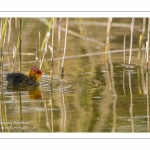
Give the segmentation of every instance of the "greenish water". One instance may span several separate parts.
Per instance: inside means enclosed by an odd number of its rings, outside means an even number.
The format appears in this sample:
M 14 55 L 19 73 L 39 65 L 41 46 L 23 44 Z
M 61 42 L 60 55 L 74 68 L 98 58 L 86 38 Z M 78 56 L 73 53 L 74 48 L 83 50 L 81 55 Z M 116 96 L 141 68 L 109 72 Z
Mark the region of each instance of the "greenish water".
M 133 35 L 133 48 L 131 66 L 128 65 L 130 42 L 130 28 L 131 18 L 114 18 L 112 24 L 110 35 L 110 51 L 108 54 L 108 61 L 106 61 L 105 48 L 107 24 L 107 19 L 103 18 L 82 18 L 82 22 L 78 25 L 78 19 L 69 18 L 68 30 L 67 47 L 64 70 L 65 70 L 64 78 L 62 81 L 60 74 L 62 73 L 60 68 L 63 54 L 65 19 L 62 19 L 62 27 L 60 45 L 60 51 L 58 48 L 58 29 L 56 26 L 54 33 L 54 55 L 53 78 L 53 83 L 50 82 L 50 62 L 51 54 L 49 49 L 45 56 L 44 63 L 41 69 L 44 73 L 42 77 L 40 86 L 35 88 L 29 88 L 15 89 L 11 87 L 8 87 L 5 79 L 6 73 L 11 72 L 12 62 L 12 52 L 13 44 L 17 43 L 18 30 L 15 26 L 15 22 L 12 18 L 12 31 L 10 43 L 4 48 L 4 54 L 3 75 L 4 79 L 3 84 L 1 81 L 1 88 L 0 107 L 1 111 L 0 116 L 0 131 L 3 132 L 149 132 L 150 128 L 149 111 L 149 71 L 146 73 L 145 51 L 143 50 L 141 54 L 140 65 L 138 65 L 138 59 L 137 61 L 139 39 L 142 29 L 143 20 L 139 18 L 135 18 L 135 25 Z M 34 66 L 36 42 L 38 42 L 38 35 L 40 30 L 42 42 L 47 29 L 47 26 L 37 18 L 31 18 L 26 20 L 22 36 L 22 59 L 21 72 L 26 73 Z M 126 65 L 124 65 L 123 58 L 123 42 L 125 33 L 126 35 Z M 18 71 L 18 59 L 14 71 Z M 147 31 L 145 34 L 145 40 L 147 36 Z M 59 19 L 57 19 L 56 24 L 58 24 Z M 49 43 L 51 46 L 51 37 Z

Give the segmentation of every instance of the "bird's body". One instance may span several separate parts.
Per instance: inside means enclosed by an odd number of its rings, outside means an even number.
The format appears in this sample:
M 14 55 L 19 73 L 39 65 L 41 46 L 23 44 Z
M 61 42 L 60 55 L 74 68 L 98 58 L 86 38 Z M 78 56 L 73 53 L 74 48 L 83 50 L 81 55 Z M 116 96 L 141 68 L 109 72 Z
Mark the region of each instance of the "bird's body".
M 9 85 L 18 86 L 35 86 L 39 85 L 40 78 L 43 73 L 38 68 L 34 67 L 30 70 L 30 71 L 28 76 L 24 74 L 20 73 L 8 73 L 6 77 L 6 81 L 7 80 Z

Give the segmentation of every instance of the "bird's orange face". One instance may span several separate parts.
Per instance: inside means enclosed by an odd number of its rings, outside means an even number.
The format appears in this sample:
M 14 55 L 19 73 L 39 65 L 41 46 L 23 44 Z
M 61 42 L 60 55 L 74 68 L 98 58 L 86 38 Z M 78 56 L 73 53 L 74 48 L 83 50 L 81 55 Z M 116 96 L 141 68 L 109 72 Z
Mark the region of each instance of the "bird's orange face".
M 34 78 L 37 82 L 44 73 L 42 71 L 35 67 L 31 68 L 31 69 L 29 73 L 29 77 L 31 77 Z

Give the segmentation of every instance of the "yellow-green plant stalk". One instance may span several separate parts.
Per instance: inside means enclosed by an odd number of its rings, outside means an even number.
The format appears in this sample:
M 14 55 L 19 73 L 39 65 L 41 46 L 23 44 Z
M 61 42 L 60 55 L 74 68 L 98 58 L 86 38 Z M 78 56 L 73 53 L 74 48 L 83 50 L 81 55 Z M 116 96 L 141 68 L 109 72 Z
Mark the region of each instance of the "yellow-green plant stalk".
M 129 60 L 129 66 L 131 63 L 132 51 L 133 37 L 134 23 L 134 18 L 132 18 L 131 26 L 130 30 L 131 28 L 131 32 L 130 43 L 130 47 Z
M 139 45 L 138 58 L 138 65 L 140 60 L 141 55 L 141 51 L 143 38 L 143 34 L 140 34 L 139 41 Z
M 3 84 L 3 60 L 4 62 L 3 51 L 5 42 L 6 32 L 7 32 L 8 18 L 5 18 L 3 23 L 3 19 L 1 19 L 1 27 L 0 38 L 1 36 L 0 45 L 0 61 L 1 65 L 0 66 L 1 66 L 0 71 L 1 77 L 1 81 Z
M 64 49 L 63 57 L 62 61 L 61 70 L 61 75 L 63 79 L 64 71 L 64 62 L 66 51 L 66 47 L 67 37 L 68 23 L 68 18 L 66 18 L 66 27 L 65 36 Z
M 45 55 L 47 53 L 48 41 L 50 36 L 50 32 L 49 31 L 46 35 L 46 41 L 45 45 L 44 52 L 40 66 L 40 70 L 44 61 Z
M 20 23 L 19 21 L 20 24 L 19 29 L 19 33 L 17 42 L 16 46 L 17 44 L 16 49 L 16 53 L 15 57 L 16 57 L 17 57 L 18 53 L 19 50 L 19 71 L 21 71 L 21 42 L 23 30 L 26 22 L 26 19 L 20 18 Z M 14 67 L 15 65 L 16 60 L 17 59 L 15 58 L 13 63 Z
M 108 18 L 107 28 L 106 35 L 106 42 L 105 53 L 106 53 L 105 56 L 107 62 L 108 60 L 108 52 L 110 48 L 110 32 L 112 20 L 112 18 Z
M 58 29 L 58 50 L 60 50 L 60 45 L 61 33 L 61 26 L 62 18 L 59 18 Z
M 147 20 L 149 20 L 148 23 L 148 31 L 147 35 L 146 48 L 146 53 L 147 55 L 146 54 L 147 66 L 147 70 L 148 72 L 148 68 L 149 54 L 149 45 L 150 31 L 150 18 Z
M 41 52 L 41 46 L 40 48 L 41 44 L 41 34 L 39 30 L 39 36 L 38 49 L 38 54 L 39 60 L 39 64 L 41 64 L 42 53 Z
M 143 42 L 143 38 L 145 33 L 146 22 L 146 18 L 143 18 L 143 23 L 142 34 L 140 34 L 139 41 L 139 45 L 138 58 L 138 65 L 140 63 L 141 53 L 142 46 Z
M 46 33 L 41 46 L 41 51 L 43 49 L 46 43 L 47 39 L 47 33 L 50 32 L 52 26 L 53 20 L 52 18 L 51 18 L 48 25 Z
M 123 55 L 124 67 L 126 63 L 126 61 L 125 50 L 126 46 L 125 48 L 126 44 L 126 35 L 124 35 L 124 39 L 123 48 Z
M 22 36 L 22 18 L 20 18 L 20 25 L 19 38 L 19 71 L 21 71 L 21 50 Z

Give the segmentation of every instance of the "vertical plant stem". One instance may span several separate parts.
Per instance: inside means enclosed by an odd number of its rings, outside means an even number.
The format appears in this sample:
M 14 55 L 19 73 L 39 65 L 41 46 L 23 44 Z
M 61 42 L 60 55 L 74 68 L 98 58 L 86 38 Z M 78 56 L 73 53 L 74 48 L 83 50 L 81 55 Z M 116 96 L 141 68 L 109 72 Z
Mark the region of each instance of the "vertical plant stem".
M 125 50 L 126 46 L 125 48 L 126 44 L 126 35 L 124 35 L 124 39 L 123 48 L 123 55 L 124 67 L 126 63 L 126 61 Z
M 54 40 L 54 27 L 55 29 L 54 17 L 53 19 L 52 32 L 52 42 L 51 55 L 51 65 L 50 69 L 51 67 L 50 71 L 51 69 L 50 73 L 51 79 L 51 84 L 53 80 L 53 54 Z
M 147 94 L 146 89 L 146 85 L 144 75 L 145 74 L 144 67 L 145 67 L 144 64 L 142 64 L 140 70 L 141 68 L 141 73 L 140 71 L 141 76 L 141 80 L 142 84 L 141 82 L 142 86 L 143 92 L 145 94 Z M 142 62 L 145 62 L 145 58 L 143 57 L 145 57 L 143 52 L 142 54 Z
M 13 73 L 14 67 L 14 66 L 16 59 L 17 52 L 15 44 L 14 43 L 13 50 L 13 58 L 12 71 Z
M 143 35 L 141 34 L 139 38 L 139 45 L 138 58 L 138 65 L 140 62 L 141 51 L 142 45 Z
M 129 61 L 129 66 L 131 64 L 132 50 L 133 36 L 134 22 L 134 18 L 132 18 L 131 27 L 131 31 L 130 44 L 130 48 Z
M 46 38 L 45 49 L 44 47 L 44 52 L 40 66 L 40 70 L 44 61 L 45 54 L 47 53 L 48 41 L 50 36 L 50 32 L 49 31 L 46 35 L 45 40 Z
M 64 71 L 64 62 L 66 51 L 66 47 L 67 37 L 68 23 L 68 18 L 66 18 L 66 25 L 65 36 L 64 49 L 63 57 L 62 62 L 61 71 L 61 75 L 63 79 Z
M 107 62 L 108 60 L 108 53 L 110 46 L 110 32 L 112 20 L 112 18 L 108 18 L 107 28 L 106 35 L 106 44 L 105 51 L 106 55 L 105 56 Z
M 62 18 L 59 18 L 58 31 L 58 50 L 60 50 L 60 45 L 61 33 L 61 26 Z
M 149 41 L 146 41 L 146 56 L 147 68 L 147 72 L 148 70 L 148 63 L 149 51 Z
M 0 37 L 1 37 L 0 46 L 0 54 L 1 52 L 0 56 L 1 54 L 0 58 L 1 60 L 0 61 L 1 65 L 0 66 L 1 66 L 0 70 L 1 78 L 1 82 L 3 85 L 3 63 L 4 59 L 3 52 L 5 41 L 6 34 L 7 30 L 8 18 L 5 18 L 3 23 L 3 19 L 1 19 L 1 33 L 0 31 L 1 36 Z M 3 86 L 1 87 L 2 89 L 3 92 Z
M 21 71 L 21 47 L 22 39 L 21 41 L 22 37 L 21 38 L 22 34 L 22 18 L 20 18 L 20 25 L 19 38 L 19 71 Z
M 39 45 L 38 49 L 39 51 L 38 52 L 39 56 L 38 54 L 39 60 L 39 64 L 41 64 L 42 53 L 41 52 L 41 44 L 40 46 L 41 38 L 41 34 L 39 30 L 39 40 L 38 45 Z
M 35 60 L 35 68 L 37 66 L 38 58 L 38 43 L 36 41 L 36 47 Z
M 147 60 L 146 58 L 147 62 L 147 70 L 148 72 L 148 68 L 149 54 L 149 45 L 150 31 L 150 19 L 149 17 L 148 24 L 148 29 L 147 38 L 146 45 L 146 49 L 147 53 L 146 51 L 147 56 L 146 54 Z
M 146 18 L 143 18 L 143 23 L 142 34 L 140 34 L 139 41 L 139 45 L 138 58 L 138 64 L 140 64 L 141 52 L 142 45 L 143 43 L 143 39 L 145 32 L 146 22 Z

